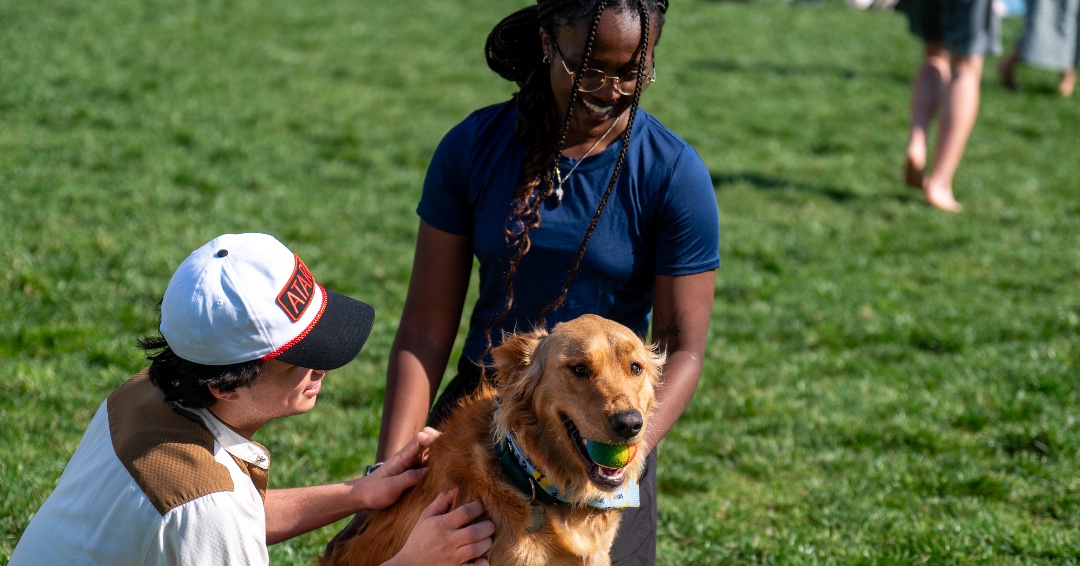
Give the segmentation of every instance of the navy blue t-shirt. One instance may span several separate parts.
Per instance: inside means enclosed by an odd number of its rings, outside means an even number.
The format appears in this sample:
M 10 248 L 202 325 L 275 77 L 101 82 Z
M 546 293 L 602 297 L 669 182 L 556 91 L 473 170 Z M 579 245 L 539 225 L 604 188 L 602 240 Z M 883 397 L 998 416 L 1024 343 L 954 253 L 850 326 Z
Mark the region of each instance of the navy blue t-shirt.
M 641 108 L 636 115 L 628 151 L 616 185 L 602 213 L 577 274 L 562 305 L 545 316 L 548 327 L 587 313 L 597 314 L 622 323 L 644 337 L 648 329 L 655 275 L 689 275 L 719 268 L 719 223 L 716 200 L 709 171 L 694 149 Z M 480 287 L 462 354 L 476 361 L 486 348 L 485 327 L 505 305 L 507 264 L 514 250 L 508 247 L 505 228 L 516 188 L 521 184 L 525 145 L 514 133 L 518 112 L 512 100 L 476 111 L 450 131 L 440 143 L 429 166 L 417 212 L 423 220 L 438 230 L 469 237 L 473 252 L 479 261 Z M 560 206 L 552 196 L 543 203 L 540 226 L 530 231 L 531 248 L 520 263 L 513 281 L 515 304 L 501 326 L 491 329 L 496 346 L 502 331 L 532 330 L 542 310 L 558 297 L 612 173 L 622 146 L 621 138 L 601 152 L 586 158 L 568 179 L 564 176 L 579 160 L 562 157 L 565 196 Z

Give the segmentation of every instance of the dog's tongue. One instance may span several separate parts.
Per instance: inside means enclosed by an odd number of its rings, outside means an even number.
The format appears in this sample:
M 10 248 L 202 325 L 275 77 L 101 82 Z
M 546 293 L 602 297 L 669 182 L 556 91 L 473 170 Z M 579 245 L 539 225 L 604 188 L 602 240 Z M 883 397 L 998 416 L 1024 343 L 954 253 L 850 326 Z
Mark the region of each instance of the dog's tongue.
M 638 444 L 632 444 L 628 445 L 622 444 L 606 444 L 587 440 L 587 450 L 590 458 L 597 464 L 604 467 L 618 469 L 624 467 L 632 461 L 636 455 Z

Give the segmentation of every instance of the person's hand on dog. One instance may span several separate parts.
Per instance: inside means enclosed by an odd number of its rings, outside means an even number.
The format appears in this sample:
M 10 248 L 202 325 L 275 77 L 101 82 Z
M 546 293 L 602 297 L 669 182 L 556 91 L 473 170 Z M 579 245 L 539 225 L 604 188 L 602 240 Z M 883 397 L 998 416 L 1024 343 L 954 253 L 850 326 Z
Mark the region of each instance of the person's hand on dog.
M 369 510 L 384 509 L 397 501 L 405 490 L 417 484 L 421 479 L 425 469 L 421 467 L 426 459 L 427 448 L 441 434 L 433 428 L 425 427 L 404 447 L 368 475 L 354 481 L 363 502 L 361 508 Z
M 455 566 L 466 564 L 488 566 L 488 561 L 481 556 L 490 549 L 495 528 L 493 522 L 487 519 L 475 522 L 485 514 L 481 502 L 475 501 L 451 510 L 451 506 L 456 497 L 456 490 L 442 492 L 422 513 L 401 551 L 383 566 Z
M 331 539 L 327 545 L 326 552 L 329 556 L 337 545 L 355 536 L 358 529 L 364 522 L 371 511 L 388 507 L 398 500 L 405 490 L 417 484 L 423 475 L 424 469 L 419 467 L 426 461 L 428 448 L 434 440 L 440 436 L 440 432 L 430 427 L 425 427 L 404 447 L 368 475 L 351 481 L 361 501 L 359 510 L 345 528 Z

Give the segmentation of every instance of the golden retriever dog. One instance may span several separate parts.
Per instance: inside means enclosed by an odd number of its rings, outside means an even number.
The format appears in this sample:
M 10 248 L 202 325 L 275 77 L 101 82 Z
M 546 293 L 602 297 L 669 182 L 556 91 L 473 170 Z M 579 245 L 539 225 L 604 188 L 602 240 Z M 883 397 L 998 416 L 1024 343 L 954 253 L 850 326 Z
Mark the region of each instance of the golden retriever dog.
M 666 357 L 622 325 L 592 314 L 556 325 L 550 333 L 542 329 L 508 336 L 492 353 L 497 369 L 493 385 L 485 385 L 465 400 L 445 422 L 441 436 L 430 446 L 425 477 L 391 508 L 371 514 L 356 536 L 336 545 L 330 555 L 321 558 L 322 565 L 379 565 L 401 549 L 424 508 L 442 491 L 458 489 L 456 506 L 478 499 L 495 525 L 493 544 L 487 556 L 491 566 L 610 565 L 609 553 L 627 500 L 636 500 L 636 483 L 650 448 L 642 442 L 656 403 L 654 393 Z

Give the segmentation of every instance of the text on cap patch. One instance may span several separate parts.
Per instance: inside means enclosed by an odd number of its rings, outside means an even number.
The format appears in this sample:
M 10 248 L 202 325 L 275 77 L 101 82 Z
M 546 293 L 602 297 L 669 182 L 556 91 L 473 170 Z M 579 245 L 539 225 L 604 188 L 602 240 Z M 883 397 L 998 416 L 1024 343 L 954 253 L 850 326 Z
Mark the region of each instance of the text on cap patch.
M 314 295 L 315 282 L 312 275 L 306 266 L 298 256 L 294 253 L 295 263 L 295 268 L 287 283 L 278 296 L 276 302 L 293 323 L 298 321 L 309 306 Z

